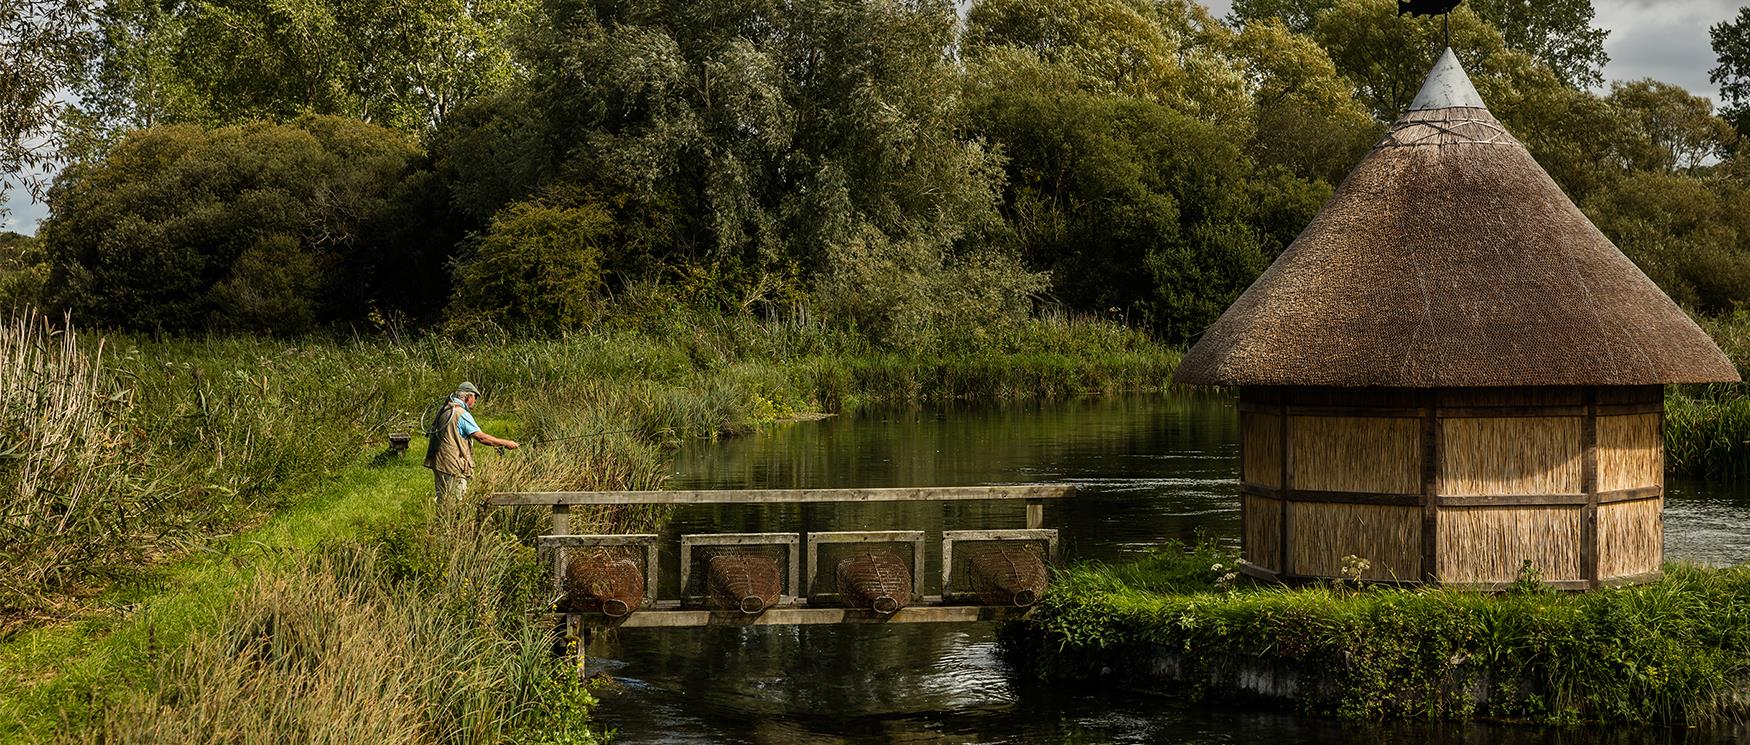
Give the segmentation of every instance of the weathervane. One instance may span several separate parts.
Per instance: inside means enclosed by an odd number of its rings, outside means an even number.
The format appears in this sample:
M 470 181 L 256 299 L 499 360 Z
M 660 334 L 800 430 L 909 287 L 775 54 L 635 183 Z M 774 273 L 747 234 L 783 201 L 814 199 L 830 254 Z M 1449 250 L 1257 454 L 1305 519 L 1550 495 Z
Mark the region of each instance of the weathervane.
M 1443 33 L 1446 47 L 1450 47 L 1450 14 L 1463 0 L 1397 0 L 1398 16 L 1408 13 L 1415 17 L 1441 15 L 1443 22 Z

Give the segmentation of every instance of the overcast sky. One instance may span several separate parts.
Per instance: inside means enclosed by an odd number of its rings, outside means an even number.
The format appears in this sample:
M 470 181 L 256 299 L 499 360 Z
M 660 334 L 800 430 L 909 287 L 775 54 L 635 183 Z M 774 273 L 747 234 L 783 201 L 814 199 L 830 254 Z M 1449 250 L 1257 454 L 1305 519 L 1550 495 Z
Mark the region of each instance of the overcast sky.
M 1717 96 L 1717 88 L 1708 82 L 1708 71 L 1716 64 L 1706 32 L 1711 25 L 1734 17 L 1747 0 L 1594 0 L 1597 25 L 1610 31 L 1605 47 L 1611 59 L 1604 72 L 1609 80 L 1629 80 L 1649 77 L 1682 85 L 1698 95 Z M 32 233 L 45 212 L 43 205 L 30 203 L 28 196 L 15 192 L 11 196 L 11 214 L 0 219 L 0 228 Z M 1232 0 L 1208 0 L 1208 4 L 1218 17 L 1226 16 Z

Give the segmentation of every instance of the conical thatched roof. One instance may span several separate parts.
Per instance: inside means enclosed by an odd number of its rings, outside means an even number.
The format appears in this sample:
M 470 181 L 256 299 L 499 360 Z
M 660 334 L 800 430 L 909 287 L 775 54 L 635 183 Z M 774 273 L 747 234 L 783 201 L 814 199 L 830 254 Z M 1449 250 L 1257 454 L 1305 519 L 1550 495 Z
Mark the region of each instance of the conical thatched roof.
M 1178 382 L 1225 385 L 1452 387 L 1551 385 L 1626 385 L 1736 381 L 1739 373 L 1713 342 L 1579 211 L 1518 141 L 1488 112 L 1450 49 L 1445 51 L 1409 110 L 1359 164 L 1303 233 L 1224 314 L 1189 352 L 1177 372 Z

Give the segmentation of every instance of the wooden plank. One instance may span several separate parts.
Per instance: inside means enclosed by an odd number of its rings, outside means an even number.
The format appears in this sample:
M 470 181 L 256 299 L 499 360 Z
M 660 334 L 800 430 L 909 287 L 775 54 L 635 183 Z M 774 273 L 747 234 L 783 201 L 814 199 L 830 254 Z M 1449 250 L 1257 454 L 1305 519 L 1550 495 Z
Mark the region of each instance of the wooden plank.
M 1373 418 L 1419 418 L 1425 415 L 1425 409 L 1415 407 L 1328 406 L 1307 405 L 1290 406 L 1288 412 L 1290 416 Z
M 1643 487 L 1602 492 L 1598 493 L 1598 503 L 1603 504 L 1626 502 L 1657 498 L 1663 496 L 1663 486 L 1648 486 Z
M 826 607 L 774 607 L 752 616 L 735 611 L 681 609 L 673 610 L 640 610 L 613 624 L 616 628 L 673 628 L 715 626 L 804 625 L 861 623 L 899 624 L 910 623 L 956 623 L 1002 621 L 1028 618 L 1034 608 L 958 605 L 912 605 L 900 609 L 888 616 L 870 610 Z
M 1268 581 L 1279 581 L 1279 576 L 1277 572 L 1242 559 L 1237 562 L 1240 573 L 1257 579 Z
M 1043 527 L 1044 523 L 1044 502 L 1040 500 L 1029 500 L 1026 506 L 1026 528 L 1031 529 L 1039 529 Z
M 1663 400 L 1653 402 L 1618 404 L 1602 404 L 1597 406 L 1597 416 L 1628 415 L 1639 414 L 1662 413 L 1664 409 L 1664 404 Z
M 555 548 L 643 545 L 660 541 L 660 536 L 653 534 L 598 534 L 596 535 L 545 535 L 536 537 L 538 547 Z
M 1664 576 L 1662 570 L 1656 570 L 1651 572 L 1601 580 L 1599 584 L 1604 587 L 1619 587 L 1631 585 L 1644 584 L 1660 580 Z
M 1443 583 L 1444 587 L 1466 590 L 1494 592 L 1506 591 L 1513 588 L 1516 583 L 1510 582 L 1482 582 L 1480 583 Z M 1542 584 L 1551 589 L 1562 591 L 1582 591 L 1590 589 L 1592 585 L 1586 580 L 1544 580 Z
M 1582 506 L 1589 503 L 1589 496 L 1582 494 L 1534 494 L 1532 495 L 1484 495 L 1442 496 L 1438 497 L 1438 506 L 1453 508 L 1480 507 L 1522 507 L 1545 506 Z
M 570 533 L 569 507 L 565 505 L 556 505 L 552 507 L 550 516 L 549 535 L 566 535 Z M 550 552 L 552 564 L 553 587 L 556 593 L 563 589 L 563 575 L 565 563 L 563 547 L 554 547 Z
M 1529 417 L 1575 417 L 1587 415 L 1587 408 L 1583 406 L 1475 406 L 1461 407 L 1441 407 L 1438 414 L 1442 418 L 1506 418 Z
M 1058 499 L 1072 496 L 1076 490 L 1073 485 L 1041 484 L 1016 485 L 896 488 L 825 489 L 687 490 L 567 492 L 504 492 L 492 494 L 487 501 L 492 506 L 545 506 L 663 504 L 786 504 L 820 502 L 849 502 L 853 503 L 915 501 L 1020 500 Z
M 1418 494 L 1407 494 L 1298 490 L 1291 490 L 1286 493 L 1289 501 L 1304 502 L 1407 506 L 1417 506 L 1422 504 L 1422 496 Z

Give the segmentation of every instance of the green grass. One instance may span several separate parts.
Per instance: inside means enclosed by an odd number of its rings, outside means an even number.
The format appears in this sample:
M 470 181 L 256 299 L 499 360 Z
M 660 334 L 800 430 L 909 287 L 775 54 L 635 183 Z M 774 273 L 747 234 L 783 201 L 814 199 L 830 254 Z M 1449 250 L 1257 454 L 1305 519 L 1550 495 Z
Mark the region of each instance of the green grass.
M 26 631 L 0 647 L 0 732 L 9 739 L 44 740 L 55 729 L 77 728 L 90 720 L 92 705 L 108 700 L 113 692 L 143 682 L 141 673 L 152 665 L 154 652 L 183 645 L 192 631 L 214 624 L 235 594 L 260 573 L 282 565 L 325 542 L 355 539 L 382 527 L 430 495 L 430 474 L 411 453 L 384 466 L 367 466 L 368 458 L 360 457 L 340 477 L 324 483 L 259 526 L 212 545 L 180 561 L 122 583 L 103 595 L 91 617 Z
M 1291 589 L 1236 578 L 1225 580 L 1238 557 L 1229 551 L 1206 544 L 1188 549 L 1176 545 L 1131 565 L 1080 565 L 1061 573 L 1035 619 L 1004 630 L 1004 650 L 1018 666 L 1043 679 L 1157 687 L 1196 701 L 1241 701 L 1250 698 L 1235 684 L 1243 670 L 1289 669 L 1302 673 L 1294 710 L 1350 718 L 1493 718 L 1547 722 L 1611 722 L 1691 724 L 1742 719 L 1748 712 L 1741 692 L 1750 679 L 1750 566 L 1718 569 L 1668 564 L 1665 579 L 1648 585 L 1565 595 L 1526 587 L 1499 596 L 1451 589 L 1349 588 L 1335 584 Z M 1156 681 L 1148 676 L 1149 664 L 1163 653 L 1175 654 L 1185 667 L 1178 682 Z

